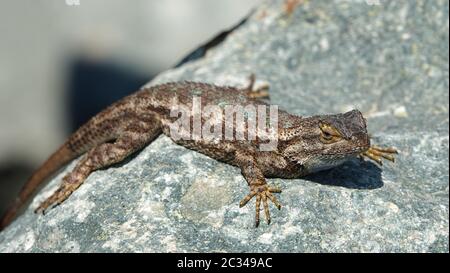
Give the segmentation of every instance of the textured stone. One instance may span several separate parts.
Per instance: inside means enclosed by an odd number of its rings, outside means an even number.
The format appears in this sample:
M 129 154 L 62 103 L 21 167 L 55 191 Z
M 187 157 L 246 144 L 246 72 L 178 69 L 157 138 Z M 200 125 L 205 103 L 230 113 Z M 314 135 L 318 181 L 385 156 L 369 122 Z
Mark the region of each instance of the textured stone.
M 369 162 L 351 161 L 340 167 L 301 179 L 270 179 L 269 182 L 283 188 L 280 200 L 284 206 L 280 212 L 272 207 L 273 224 L 254 228 L 254 201 L 240 210 L 237 203 L 247 192 L 247 186 L 238 169 L 176 145 L 163 135 L 128 161 L 108 169 L 95 172 L 67 201 L 44 216 L 33 215 L 32 209 L 56 188 L 64 172 L 73 167 L 73 163 L 50 183 L 33 201 L 30 208 L 10 227 L 0 234 L 0 252 L 82 251 L 87 252 L 119 251 L 124 252 L 224 251 L 231 252 L 448 252 L 449 189 L 448 50 L 448 1 L 380 1 L 381 5 L 369 5 L 364 1 L 305 1 L 290 16 L 283 14 L 283 1 L 269 1 L 259 7 L 251 19 L 203 58 L 161 75 L 151 84 L 175 80 L 194 80 L 242 86 L 251 72 L 256 72 L 258 79 L 271 83 L 271 102 L 298 115 L 340 112 L 356 107 L 365 113 L 375 143 L 396 146 L 401 151 L 395 164 L 388 163 L 381 169 Z

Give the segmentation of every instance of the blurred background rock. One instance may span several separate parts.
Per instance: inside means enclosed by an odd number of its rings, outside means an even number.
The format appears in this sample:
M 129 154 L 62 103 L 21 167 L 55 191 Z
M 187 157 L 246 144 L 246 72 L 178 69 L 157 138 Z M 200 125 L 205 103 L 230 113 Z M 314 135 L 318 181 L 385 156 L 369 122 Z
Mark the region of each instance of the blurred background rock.
M 222 1 L 200 0 L 167 0 L 161 1 L 139 0 L 128 1 L 122 0 L 80 0 L 80 5 L 67 5 L 74 1 L 56 0 L 35 1 L 25 0 L 1 0 L 0 5 L 0 214 L 14 197 L 33 170 L 64 141 L 65 137 L 86 120 L 112 102 L 134 91 L 158 73 L 174 66 L 191 51 L 220 32 L 233 26 L 245 16 L 260 0 L 232 0 Z

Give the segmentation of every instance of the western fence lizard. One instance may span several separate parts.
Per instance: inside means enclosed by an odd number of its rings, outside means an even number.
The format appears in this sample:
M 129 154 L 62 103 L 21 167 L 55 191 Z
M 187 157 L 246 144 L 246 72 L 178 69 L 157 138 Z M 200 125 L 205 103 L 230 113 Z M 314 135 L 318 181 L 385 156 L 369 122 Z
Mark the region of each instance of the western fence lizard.
M 120 100 L 95 116 L 75 132 L 31 177 L 2 219 L 0 229 L 6 227 L 14 218 L 18 211 L 48 177 L 77 156 L 84 155 L 73 170 L 65 176 L 59 188 L 34 211 L 44 213 L 48 209 L 64 202 L 85 180 L 93 171 L 120 162 L 150 143 L 161 134 L 169 136 L 176 143 L 220 161 L 239 167 L 250 188 L 250 193 L 242 199 L 239 205 L 243 206 L 256 196 L 256 226 L 259 225 L 260 206 L 262 201 L 267 223 L 270 223 L 268 199 L 280 210 L 281 206 L 274 194 L 282 191 L 268 185 L 265 177 L 294 178 L 325 169 L 334 167 L 353 157 L 365 156 L 381 164 L 382 158 L 394 161 L 392 154 L 397 152 L 392 148 L 384 149 L 370 145 L 370 141 L 366 126 L 366 121 L 360 111 L 356 110 L 341 114 L 300 117 L 277 109 L 273 112 L 277 119 L 275 125 L 270 125 L 271 120 L 252 119 L 264 113 L 269 105 L 263 99 L 268 97 L 267 87 L 254 90 L 254 76 L 252 76 L 248 88 L 222 87 L 210 84 L 194 82 L 181 82 L 169 83 L 143 88 L 137 92 Z M 178 135 L 174 134 L 174 126 L 186 113 L 179 109 L 192 109 L 196 107 L 196 99 L 200 112 L 212 105 L 216 113 L 191 113 L 186 120 L 188 128 L 179 125 Z M 237 106 L 246 107 L 243 114 L 237 112 L 231 114 L 231 124 L 227 121 L 226 106 Z M 261 149 L 262 145 L 267 145 L 273 140 L 271 149 Z M 242 114 L 245 121 L 238 119 L 238 114 Z M 251 126 L 251 120 L 256 120 L 257 125 Z M 242 129 L 240 138 L 237 127 Z M 227 133 L 231 127 L 231 137 Z M 267 133 L 263 138 L 262 130 Z

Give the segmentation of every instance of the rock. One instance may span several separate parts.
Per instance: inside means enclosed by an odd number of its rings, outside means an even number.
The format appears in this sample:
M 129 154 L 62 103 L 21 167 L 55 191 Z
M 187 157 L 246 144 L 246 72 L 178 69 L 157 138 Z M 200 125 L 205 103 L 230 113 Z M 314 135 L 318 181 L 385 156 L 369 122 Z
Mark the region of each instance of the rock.
M 253 71 L 259 79 L 271 83 L 271 102 L 293 113 L 304 115 L 344 111 L 355 106 L 365 113 L 375 144 L 396 146 L 401 151 L 395 164 L 388 163 L 381 169 L 368 162 L 351 161 L 340 167 L 301 179 L 270 179 L 269 183 L 280 186 L 284 192 L 278 197 L 284 206 L 280 212 L 272 207 L 272 224 L 254 228 L 254 201 L 240 210 L 237 203 L 247 192 L 247 186 L 238 169 L 176 145 L 163 135 L 128 161 L 108 169 L 97 171 L 64 203 L 44 216 L 33 215 L 32 209 L 55 189 L 61 178 L 75 163 L 71 164 L 36 197 L 27 211 L 0 235 L 0 252 L 80 251 L 85 252 L 176 252 L 187 251 L 212 252 L 448 252 L 449 214 L 449 195 L 448 44 L 449 40 L 448 5 L 447 1 L 380 1 L 380 5 L 369 5 L 364 1 L 322 1 L 304 1 L 290 16 L 283 13 L 283 1 L 268 1 L 257 9 L 249 20 L 203 58 L 162 74 L 152 84 L 175 80 L 194 80 L 241 86 Z

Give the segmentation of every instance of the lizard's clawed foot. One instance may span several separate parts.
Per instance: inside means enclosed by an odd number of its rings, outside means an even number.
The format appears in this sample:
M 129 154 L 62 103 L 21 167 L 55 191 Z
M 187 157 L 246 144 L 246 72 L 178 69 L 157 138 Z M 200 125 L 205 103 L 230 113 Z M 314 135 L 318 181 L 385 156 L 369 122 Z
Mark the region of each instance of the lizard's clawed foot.
M 254 89 L 256 78 L 255 79 L 255 74 L 251 74 L 249 78 L 249 84 L 247 88 L 246 87 L 247 92 L 247 96 L 250 98 L 261 99 L 266 99 L 270 97 L 269 91 L 269 84 L 267 83 L 260 85 L 256 90 Z
M 366 157 L 374 161 L 380 165 L 382 165 L 383 164 L 382 159 L 383 158 L 393 162 L 395 162 L 394 154 L 398 154 L 398 151 L 394 148 L 388 147 L 390 148 L 383 148 L 375 146 L 371 146 L 368 150 L 360 154 L 361 158 Z
M 241 207 L 245 206 L 248 202 L 250 200 L 256 195 L 256 210 L 255 223 L 255 227 L 259 227 L 260 217 L 260 209 L 261 199 L 263 202 L 264 210 L 267 224 L 270 224 L 271 221 L 267 199 L 270 199 L 275 205 L 279 209 L 281 209 L 281 205 L 276 198 L 272 193 L 281 193 L 282 190 L 270 187 L 266 184 L 262 185 L 256 186 L 251 187 L 251 191 L 245 198 L 241 200 L 239 206 Z
M 73 184 L 67 183 L 63 183 L 55 192 L 37 207 L 34 212 L 36 213 L 40 213 L 45 214 L 46 210 L 49 209 L 53 208 L 58 205 L 65 201 L 76 189 L 77 187 Z

